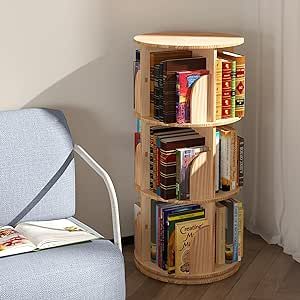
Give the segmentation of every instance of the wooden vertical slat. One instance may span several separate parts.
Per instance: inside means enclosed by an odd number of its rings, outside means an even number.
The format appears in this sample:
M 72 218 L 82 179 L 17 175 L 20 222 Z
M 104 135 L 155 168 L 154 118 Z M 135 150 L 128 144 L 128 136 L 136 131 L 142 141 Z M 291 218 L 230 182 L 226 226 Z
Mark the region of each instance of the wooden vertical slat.
M 195 161 L 192 166 L 192 170 L 193 174 L 190 179 L 191 193 L 191 200 L 197 200 L 210 199 L 214 197 L 214 160 L 216 148 L 215 143 L 215 128 L 193 128 L 196 132 L 205 137 L 205 144 L 209 149 L 206 156 L 206 164 L 201 165 L 202 160 L 201 156 L 195 159 Z M 203 178 L 204 174 L 206 174 L 206 178 Z M 202 197 L 205 196 L 205 198 Z
M 142 170 L 142 148 L 141 143 L 138 143 L 135 150 L 135 162 L 134 160 L 135 166 L 135 182 L 136 186 L 140 187 L 141 186 Z
M 194 237 L 191 242 L 190 253 L 190 269 L 189 273 L 192 275 L 203 274 L 212 272 L 214 268 L 209 258 L 211 250 L 209 240 L 210 242 L 210 226 L 208 225 L 201 228 L 196 232 Z
M 151 230 L 150 225 L 151 202 L 151 200 L 148 196 L 141 194 L 141 243 L 142 247 L 141 252 L 141 257 L 143 261 L 150 261 L 150 234 Z
M 215 90 L 216 92 L 215 76 L 216 62 L 217 54 L 217 50 L 213 49 L 202 49 L 200 50 L 193 50 L 193 56 L 202 56 L 206 57 L 206 60 L 207 70 L 209 70 L 208 93 L 207 114 L 207 121 L 212 122 L 216 121 L 216 95 Z
M 135 82 L 134 86 L 135 90 L 134 92 L 135 108 L 135 112 L 139 114 L 141 113 L 141 70 L 138 70 L 135 77 Z
M 140 50 L 140 62 L 141 82 L 141 106 L 140 110 L 142 116 L 150 116 L 150 51 L 146 47 L 142 47 Z
M 205 76 L 200 77 L 193 85 L 191 93 L 190 113 L 190 117 L 191 123 L 196 124 L 206 123 L 207 122 L 207 118 L 208 112 L 207 114 L 208 94 L 208 87 L 209 89 L 208 83 L 209 79 L 207 75 L 203 75 Z

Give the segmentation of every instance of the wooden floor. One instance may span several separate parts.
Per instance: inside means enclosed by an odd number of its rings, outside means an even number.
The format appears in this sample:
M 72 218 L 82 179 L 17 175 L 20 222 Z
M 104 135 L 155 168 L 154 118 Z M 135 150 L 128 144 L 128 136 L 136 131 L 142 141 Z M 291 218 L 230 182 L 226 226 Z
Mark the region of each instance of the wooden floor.
M 213 300 L 228 299 L 241 300 L 245 299 L 258 300 L 293 300 L 300 299 L 300 264 L 296 262 L 289 256 L 282 253 L 282 248 L 273 245 L 269 245 L 258 236 L 245 231 L 245 255 L 240 270 L 230 278 L 216 283 L 207 285 L 189 286 L 167 284 L 148 278 L 140 273 L 135 267 L 133 259 L 133 246 L 131 245 L 124 247 L 126 270 L 127 296 L 127 300 L 146 300 L 150 299 L 177 300 Z

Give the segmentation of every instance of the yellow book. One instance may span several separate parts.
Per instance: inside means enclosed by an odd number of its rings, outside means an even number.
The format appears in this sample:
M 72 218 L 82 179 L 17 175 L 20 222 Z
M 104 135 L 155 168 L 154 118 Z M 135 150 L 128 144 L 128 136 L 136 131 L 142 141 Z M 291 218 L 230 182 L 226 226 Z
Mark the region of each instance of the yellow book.
M 221 119 L 222 117 L 222 60 L 218 58 L 216 60 L 216 71 L 215 75 L 216 89 L 216 119 Z
M 191 243 L 196 233 L 204 227 L 208 225 L 208 219 L 198 219 L 194 220 L 177 223 L 175 225 L 175 275 L 184 275 L 189 274 L 190 270 L 190 251 Z

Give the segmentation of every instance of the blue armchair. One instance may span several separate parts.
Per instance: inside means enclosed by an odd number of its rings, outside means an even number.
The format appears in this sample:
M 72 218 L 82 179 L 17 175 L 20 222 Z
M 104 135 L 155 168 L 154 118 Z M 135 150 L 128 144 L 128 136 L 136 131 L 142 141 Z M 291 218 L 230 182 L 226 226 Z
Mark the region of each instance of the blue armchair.
M 117 198 L 113 185 L 107 173 L 79 146 L 73 144 L 69 129 L 63 113 L 59 111 L 46 109 L 23 109 L 14 111 L 0 112 L 0 225 L 7 225 L 19 215 L 23 221 L 30 220 L 48 220 L 73 217 L 75 213 L 75 163 L 73 157 L 63 171 L 61 169 L 67 159 L 73 151 L 83 158 L 104 180 L 110 196 L 112 211 L 114 238 L 114 244 L 107 240 L 102 239 L 91 242 L 13 256 L 0 258 L 0 300 L 19 300 L 78 299 L 98 300 L 107 299 L 111 300 L 125 299 L 125 279 L 124 262 L 121 250 L 121 241 Z M 59 169 L 61 173 L 51 186 L 47 185 Z M 37 195 L 41 195 L 41 190 L 43 195 L 34 204 Z

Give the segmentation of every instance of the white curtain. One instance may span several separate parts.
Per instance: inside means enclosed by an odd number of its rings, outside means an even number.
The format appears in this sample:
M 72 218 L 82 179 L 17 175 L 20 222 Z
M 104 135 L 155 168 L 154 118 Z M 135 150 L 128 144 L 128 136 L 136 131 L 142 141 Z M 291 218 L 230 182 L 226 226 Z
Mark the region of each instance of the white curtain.
M 300 201 L 299 197 L 300 179 L 299 173 L 300 169 L 300 86 L 300 0 L 259 0 L 257 1 L 244 1 L 243 13 L 244 17 L 243 27 L 246 40 L 244 51 L 247 55 L 247 115 L 242 126 L 243 133 L 246 138 L 246 184 L 243 194 L 246 210 L 246 225 L 249 230 L 260 235 L 268 242 L 281 245 L 286 253 L 291 254 L 295 260 L 300 261 Z

